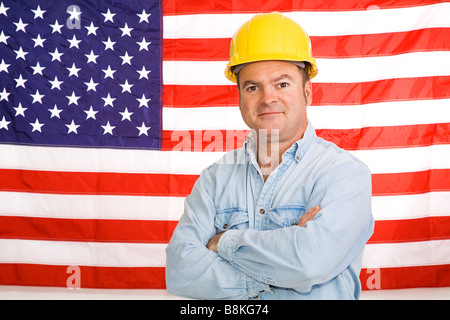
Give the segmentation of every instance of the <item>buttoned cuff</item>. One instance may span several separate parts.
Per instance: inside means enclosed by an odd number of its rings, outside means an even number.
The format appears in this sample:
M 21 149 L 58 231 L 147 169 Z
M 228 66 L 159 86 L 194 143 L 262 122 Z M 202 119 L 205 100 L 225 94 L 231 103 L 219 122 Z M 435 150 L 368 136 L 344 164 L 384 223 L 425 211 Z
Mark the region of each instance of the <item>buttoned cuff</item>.
M 241 236 L 245 230 L 228 230 L 223 234 L 219 240 L 217 247 L 218 255 L 229 262 L 236 268 L 240 269 L 236 264 L 234 260 L 235 253 L 238 249 L 238 240 Z M 256 280 L 252 277 L 247 274 L 246 277 L 246 282 L 248 297 L 250 299 L 258 299 L 262 293 L 272 293 L 271 288 L 269 285 L 262 282 Z
M 217 247 L 218 254 L 219 256 L 233 264 L 232 262 L 233 262 L 234 253 L 237 249 L 237 241 L 240 236 L 244 231 L 245 230 L 227 230 L 220 238 Z

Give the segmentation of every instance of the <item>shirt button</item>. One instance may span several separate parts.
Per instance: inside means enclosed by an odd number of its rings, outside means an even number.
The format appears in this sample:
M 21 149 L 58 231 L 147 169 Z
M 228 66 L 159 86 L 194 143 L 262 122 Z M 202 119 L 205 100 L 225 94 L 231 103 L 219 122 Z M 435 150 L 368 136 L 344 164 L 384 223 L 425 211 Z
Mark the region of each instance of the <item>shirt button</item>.
M 300 157 L 298 156 L 296 156 L 296 160 L 299 161 L 300 159 Z
M 260 214 L 264 214 L 265 212 L 265 210 L 264 209 L 260 209 L 259 213 L 260 211 Z
M 225 230 L 228 226 L 228 224 L 224 224 L 223 227 Z

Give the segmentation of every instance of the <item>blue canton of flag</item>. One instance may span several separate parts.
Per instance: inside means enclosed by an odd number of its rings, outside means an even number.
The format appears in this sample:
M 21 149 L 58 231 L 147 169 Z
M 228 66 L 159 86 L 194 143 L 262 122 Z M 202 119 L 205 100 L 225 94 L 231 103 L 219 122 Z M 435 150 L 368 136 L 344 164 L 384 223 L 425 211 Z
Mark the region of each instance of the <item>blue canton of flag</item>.
M 161 146 L 161 115 L 162 105 L 161 64 L 162 58 L 161 9 L 159 1 L 138 0 L 110 1 L 57 0 L 51 1 L 5 1 L 0 1 L 0 143 L 10 143 L 46 145 L 138 148 L 157 149 Z

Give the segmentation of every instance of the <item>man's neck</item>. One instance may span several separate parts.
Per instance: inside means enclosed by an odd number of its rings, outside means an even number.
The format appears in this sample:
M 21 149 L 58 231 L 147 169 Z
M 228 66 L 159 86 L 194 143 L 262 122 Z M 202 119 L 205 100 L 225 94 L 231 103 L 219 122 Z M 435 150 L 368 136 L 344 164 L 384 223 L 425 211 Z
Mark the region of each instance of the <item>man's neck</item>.
M 283 141 L 284 140 L 279 141 L 278 136 L 273 135 L 271 136 L 262 135 L 258 134 L 257 155 L 257 161 L 263 175 L 264 181 L 265 182 L 269 176 L 278 166 L 282 160 L 282 156 L 286 150 L 287 150 L 297 141 L 303 137 L 305 131 L 307 126 L 307 121 L 302 127 L 298 134 L 289 140 Z

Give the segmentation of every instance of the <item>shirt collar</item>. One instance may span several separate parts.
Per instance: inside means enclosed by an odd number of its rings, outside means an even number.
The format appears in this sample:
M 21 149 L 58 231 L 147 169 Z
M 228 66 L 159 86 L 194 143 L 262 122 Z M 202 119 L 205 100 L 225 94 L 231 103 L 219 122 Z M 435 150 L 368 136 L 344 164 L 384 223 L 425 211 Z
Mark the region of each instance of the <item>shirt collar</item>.
M 308 120 L 307 127 L 302 138 L 298 140 L 284 153 L 282 157 L 294 157 L 295 162 L 299 162 L 307 152 L 314 141 L 317 137 L 315 130 L 310 121 Z M 254 136 L 253 130 L 246 138 L 243 146 L 246 153 L 252 157 L 256 160 L 257 158 L 257 151 Z

